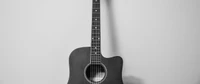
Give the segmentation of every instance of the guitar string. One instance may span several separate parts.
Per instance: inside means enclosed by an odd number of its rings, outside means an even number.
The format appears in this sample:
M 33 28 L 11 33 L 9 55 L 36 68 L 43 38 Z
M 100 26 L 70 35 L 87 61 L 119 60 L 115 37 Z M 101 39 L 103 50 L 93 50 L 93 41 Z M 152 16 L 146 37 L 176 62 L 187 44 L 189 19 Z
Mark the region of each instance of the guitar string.
M 97 65 L 97 69 L 98 67 L 97 72 L 97 77 L 99 80 L 99 72 L 98 68 L 99 70 L 98 66 L 100 65 Z M 99 32 L 101 31 L 99 29 L 98 31 L 98 38 L 100 38 Z M 98 60 L 99 62 L 99 56 L 100 58 L 99 53 L 101 53 L 97 51 L 98 53 L 98 58 L 97 56 Z M 100 39 L 97 39 L 97 43 L 99 44 L 100 47 L 99 40 Z M 97 21 L 98 25 L 101 25 L 98 23 Z M 99 28 L 100 28 L 100 27 L 99 26 Z
M 92 69 L 89 70 L 91 70 L 90 73 L 91 71 L 90 78 L 90 82 L 91 80 L 92 82 L 92 78 L 93 74 L 92 76 L 93 72 L 92 73 L 93 70 L 92 64 L 93 56 L 93 37 L 94 39 L 93 34 L 93 24 L 92 27 L 92 31 L 91 29 L 92 33 L 92 36 L 91 34 L 92 38 L 91 40 L 92 40 L 91 44 L 92 42 L 91 49 L 91 54 L 92 52 L 91 57 L 91 61 L 90 59 L 91 63 L 90 66 Z M 93 8 L 92 11 L 93 13 Z M 92 84 L 91 82 L 89 83 Z M 93 19 L 93 16 L 92 17 Z
M 99 78 L 99 73 L 98 70 L 99 72 L 98 67 L 99 65 L 97 63 L 97 78 Z M 99 62 L 99 54 L 98 54 L 97 58 Z M 97 38 L 97 42 L 100 46 L 98 39 Z M 96 51 L 99 53 L 98 50 Z M 99 32 L 98 31 L 98 33 L 99 33 Z M 98 35 L 99 37 L 99 34 Z M 96 47 L 96 49 L 97 49 L 97 48 Z
M 99 77 L 99 68 L 98 67 L 100 67 L 99 65 L 97 66 L 98 69 L 97 69 L 97 78 L 101 78 Z M 100 55 L 99 54 L 100 54 L 100 51 L 98 52 L 99 53 L 97 59 L 98 58 L 98 61 L 99 61 Z M 100 30 L 98 31 L 98 35 L 100 39 Z M 97 42 L 99 45 L 100 46 L 99 39 L 97 39 Z M 99 25 L 100 25 L 100 22 Z M 98 49 L 99 50 L 99 49 Z
M 91 48 L 96 48 L 94 50 L 95 51 L 95 55 L 94 55 L 95 57 L 94 58 L 96 62 L 94 62 L 94 69 L 96 73 L 92 75 L 96 75 L 97 78 L 99 78 L 99 75 L 98 72 L 100 71 L 99 69 L 100 69 L 100 66 L 99 67 L 97 62 L 100 61 L 100 56 L 99 57 L 100 49 L 97 49 L 100 48 L 100 41 L 97 41 L 100 40 L 99 38 L 100 38 L 100 34 L 98 34 L 100 32 L 100 28 L 99 31 L 97 29 L 99 28 L 97 27 L 96 30 L 94 30 L 95 31 L 94 34 L 98 37 L 95 39 L 95 38 L 93 38 L 94 42 L 97 42 L 95 43 L 96 46 Z M 98 22 L 95 21 L 94 24 L 98 25 Z M 98 79 L 97 81 L 96 84 L 98 84 Z M 97 47 L 97 45 L 99 45 L 99 47 Z M 95 1 L 98 1 L 98 0 L 95 0 Z M 93 0 L 94 1 L 94 0 Z M 94 5 L 94 4 L 93 4 Z M 100 17 L 99 18 L 100 18 Z M 98 20 L 97 20 L 98 21 Z M 95 33 L 96 33 L 96 34 Z M 94 72 L 93 72 L 94 73 Z
M 100 43 L 100 46 L 101 46 L 101 30 L 99 30 L 99 33 L 100 33 L 99 43 Z M 101 19 L 99 18 L 99 25 L 101 25 L 101 22 L 100 21 Z M 101 13 L 101 10 L 99 10 L 99 15 Z M 99 51 L 100 50 L 100 53 L 101 53 L 101 47 L 100 47 Z M 99 5 L 99 9 L 100 9 L 101 6 Z M 100 61 L 101 61 L 101 57 L 99 56 L 100 57 Z M 99 4 L 100 4 L 100 1 L 99 1 Z M 101 26 L 100 27 L 101 28 Z M 100 55 L 102 55 L 100 54 Z M 101 70 L 100 70 L 101 71 Z
M 100 25 L 100 5 L 99 6 L 99 31 L 98 29 L 99 33 L 98 31 L 99 35 L 99 39 L 96 39 L 100 41 L 98 41 L 99 45 L 100 46 L 101 46 L 100 43 L 101 45 L 100 40 L 100 36 L 101 38 L 100 34 L 101 36 L 100 31 L 101 31 L 100 28 L 101 28 Z M 100 58 L 100 51 L 101 53 L 100 48 L 102 47 L 99 47 L 99 60 Z M 98 74 L 99 72 L 98 77 L 99 79 L 100 77 L 99 68 L 98 70 Z M 99 5 L 100 3 L 100 2 L 99 0 Z M 97 19 L 97 21 L 98 21 L 98 20 Z M 100 67 L 100 66 L 99 65 L 99 67 Z M 101 80 L 100 79 L 100 81 L 101 81 Z
M 94 48 L 94 46 L 92 46 L 92 48 L 94 52 L 96 51 L 93 48 Z M 92 77 L 91 81 L 93 82 L 94 79 L 94 77 Z M 95 37 L 93 37 L 93 44 L 95 39 Z M 94 57 L 93 57 L 95 61 L 95 54 L 94 54 Z M 92 9 L 92 13 L 93 13 L 93 9 Z M 93 67 L 95 67 L 95 63 Z M 93 3 L 94 3 L 94 0 L 93 0 Z M 95 32 L 92 32 L 92 33 L 95 33 Z M 92 27 L 92 28 L 94 28 Z M 94 4 L 93 5 L 94 5 Z M 94 17 L 94 16 L 93 17 Z M 93 23 L 93 22 L 92 22 Z M 95 30 L 94 30 L 95 31 Z M 93 34 L 92 34 L 93 35 Z M 93 72 L 94 73 L 94 72 Z M 93 75 L 92 75 L 93 76 Z

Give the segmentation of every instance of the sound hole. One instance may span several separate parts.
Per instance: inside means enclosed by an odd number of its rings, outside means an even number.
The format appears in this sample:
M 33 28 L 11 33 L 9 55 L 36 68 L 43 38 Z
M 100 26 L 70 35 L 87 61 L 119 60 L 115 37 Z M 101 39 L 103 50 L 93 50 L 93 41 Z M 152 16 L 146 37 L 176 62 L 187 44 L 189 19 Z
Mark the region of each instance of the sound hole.
M 89 64 L 87 67 L 85 72 L 86 78 L 89 82 L 94 83 L 98 83 L 103 81 L 103 80 L 106 76 L 106 72 L 105 67 L 101 64 Z

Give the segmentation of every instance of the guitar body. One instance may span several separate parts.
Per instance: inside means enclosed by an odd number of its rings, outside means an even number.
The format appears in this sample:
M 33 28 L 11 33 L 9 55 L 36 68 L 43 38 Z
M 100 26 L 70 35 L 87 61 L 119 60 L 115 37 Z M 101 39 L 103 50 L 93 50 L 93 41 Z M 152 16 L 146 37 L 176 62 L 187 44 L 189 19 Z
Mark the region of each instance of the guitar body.
M 93 83 L 88 82 L 88 80 L 86 80 L 86 78 L 84 74 L 85 73 L 85 69 L 90 63 L 90 47 L 81 47 L 83 48 L 78 48 L 73 51 L 70 55 L 69 59 L 70 73 L 68 84 L 95 84 Z M 122 71 L 123 61 L 121 57 L 117 56 L 110 58 L 104 58 L 102 55 L 101 58 L 101 63 L 105 66 L 107 73 L 105 79 L 100 83 L 95 83 L 98 84 L 123 84 L 122 77 Z
M 110 58 L 104 58 L 101 53 L 101 41 L 100 22 L 100 0 L 92 0 L 92 17 L 91 36 L 91 47 L 83 47 L 75 49 L 70 55 L 69 60 L 70 75 L 69 76 L 68 84 L 123 84 L 122 77 L 122 71 L 123 61 L 121 57 L 117 56 Z

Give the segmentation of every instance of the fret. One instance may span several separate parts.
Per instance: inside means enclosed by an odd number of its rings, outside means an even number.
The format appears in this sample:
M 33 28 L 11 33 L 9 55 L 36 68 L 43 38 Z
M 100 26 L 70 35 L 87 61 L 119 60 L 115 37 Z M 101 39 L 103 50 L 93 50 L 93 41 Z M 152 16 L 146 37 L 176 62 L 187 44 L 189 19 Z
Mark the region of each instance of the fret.
M 98 41 L 100 45 L 100 39 L 96 40 L 98 39 L 92 39 L 91 43 L 92 42 L 91 44 L 97 44 L 97 40 Z
M 98 43 L 100 45 L 101 41 L 100 43 L 100 39 L 99 41 L 91 41 L 94 42 L 90 45 L 94 45 L 90 47 L 100 47 L 100 46 L 96 46 Z
M 99 32 L 100 34 L 100 28 L 98 27 L 94 27 L 96 26 L 92 27 L 92 32 Z
M 100 33 L 100 28 L 95 26 L 91 28 L 93 29 L 91 30 L 95 31 L 99 31 Z
M 99 19 L 100 21 L 100 17 L 92 17 L 92 19 Z
M 95 51 L 91 53 L 94 54 L 96 55 L 101 53 L 99 52 L 101 51 Z
M 100 55 L 101 57 L 101 54 L 100 54 L 96 55 L 91 55 L 91 58 L 98 59 Z
M 101 64 L 100 60 L 98 61 L 91 61 L 91 64 Z
M 92 21 L 93 26 L 92 24 L 92 29 L 98 29 L 99 31 L 100 27 L 100 23 L 93 23 Z
M 92 31 L 92 33 L 99 33 L 100 35 L 100 29 L 97 29 L 93 28 Z
M 91 48 L 91 50 L 93 53 L 94 51 L 92 51 L 92 50 L 95 50 Z M 101 48 L 99 48 L 99 51 L 101 51 Z M 99 47 L 101 46 L 97 46 L 95 47 Z
M 100 0 L 93 0 L 93 3 L 100 3 Z
M 93 12 L 92 17 L 100 17 L 100 14 L 94 13 Z
M 92 30 L 99 30 L 100 32 L 100 25 L 92 25 Z
M 97 30 L 98 31 L 94 31 L 92 34 L 92 35 L 95 34 L 100 34 L 98 35 L 102 34 Z
M 99 24 L 97 23 L 93 23 L 92 27 L 93 26 L 92 28 L 95 29 L 100 29 L 100 22 Z
M 98 47 L 94 46 L 96 47 L 92 46 L 91 48 L 96 48 L 94 47 L 99 48 L 101 47 Z
M 98 22 L 92 22 L 92 26 L 95 27 L 95 26 L 98 27 L 100 26 L 100 23 Z
M 92 19 L 92 22 L 100 22 L 100 19 Z
M 95 47 L 99 47 L 101 46 L 97 46 Z
M 90 44 L 94 46 L 100 47 L 100 44 Z
M 101 60 L 100 55 L 101 57 L 100 53 L 98 56 L 91 56 L 91 60 L 92 58 L 94 62 L 95 61 Z
M 95 63 L 100 63 L 101 62 L 101 58 L 90 58 L 93 60 L 90 62 Z
M 98 45 L 99 44 L 100 45 L 100 40 L 99 41 L 94 41 L 94 40 L 92 40 L 93 43 L 92 43 L 92 45 Z M 93 46 L 92 46 L 93 47 Z M 95 46 L 94 47 L 95 47 Z
M 99 30 L 95 30 L 95 28 L 92 32 L 92 34 L 101 34 Z
M 101 56 L 101 53 L 97 53 L 99 54 L 91 54 L 91 57 L 93 58 L 97 57 L 96 58 L 99 56 Z
M 100 39 L 100 36 L 92 36 L 92 38 Z
M 100 23 L 100 21 L 94 20 L 95 21 L 91 21 L 93 22 Z
M 90 61 L 92 62 L 90 63 L 95 64 L 100 64 L 101 63 L 101 59 L 94 59 Z
M 95 40 L 99 40 L 100 42 L 100 37 L 98 36 L 94 37 L 93 35 L 92 40 L 91 42 L 93 42 L 90 44 L 95 44 L 93 43 L 94 41 Z
M 94 47 L 97 45 L 100 46 L 100 42 L 96 42 L 96 43 L 91 44 L 95 46 L 91 46 Z
M 96 50 L 100 49 L 100 47 L 96 47 L 94 46 L 93 45 L 92 50 Z
M 91 18 L 96 18 L 100 19 L 100 17 L 93 17 Z
M 100 40 L 100 36 L 92 36 L 92 41 L 94 40 L 98 40 L 96 39 Z
M 96 50 L 92 50 L 92 52 L 98 51 Z M 93 52 L 92 54 L 94 54 Z M 99 54 L 99 53 L 98 52 L 98 54 Z M 96 55 L 96 54 L 95 53 L 95 55 Z
M 95 55 L 95 51 L 96 50 L 90 51 L 94 53 L 90 53 L 93 55 L 91 56 L 95 56 L 98 55 L 96 56 L 100 55 L 100 53 L 96 53 Z
M 93 37 L 97 36 L 95 37 L 100 36 L 100 34 L 96 34 L 92 33 L 92 36 L 95 36 Z
M 100 36 L 92 36 L 92 38 L 95 38 L 100 39 Z
M 92 46 L 91 48 L 97 50 L 95 49 L 100 49 L 100 47 Z
M 90 56 L 92 60 L 93 59 L 99 59 L 97 58 L 102 59 L 100 58 L 101 54 L 100 54 L 96 55 L 92 55 Z
M 92 29 L 92 33 L 99 33 L 100 35 L 100 29 Z
M 100 60 L 100 55 L 101 57 L 100 53 L 98 56 L 91 56 L 91 59 L 98 60 Z
M 100 4 L 98 3 L 94 3 L 93 6 L 93 8 L 100 8 Z
M 92 9 L 92 12 L 95 13 L 100 13 L 100 9 Z
M 92 8 L 95 10 L 99 10 L 100 12 L 100 8 Z
M 93 28 L 92 26 L 92 32 L 96 32 L 100 33 L 100 27 L 98 27 L 94 26 Z
M 93 20 L 92 25 L 100 25 L 100 22 L 94 22 Z
M 96 26 L 100 27 L 100 25 L 93 25 L 91 26 Z
M 92 31 L 92 35 L 93 33 L 96 34 L 101 34 L 99 29 L 93 29 Z
M 100 46 L 100 44 L 94 44 L 94 43 L 90 45 L 95 46 L 101 47 Z
M 98 30 L 94 32 L 93 31 L 92 36 L 94 35 L 95 36 L 99 36 L 97 35 L 101 36 L 99 35 L 101 34 Z
M 101 53 L 96 54 L 94 53 L 90 54 L 91 56 L 91 57 L 95 58 L 94 57 L 98 58 L 96 57 L 101 56 Z
M 92 19 L 92 21 L 99 21 L 100 23 L 100 18 L 98 17 L 95 18 L 94 16 Z
M 100 38 L 100 34 L 98 34 L 92 33 L 92 37 L 97 37 L 95 40 L 99 38 Z
M 95 43 L 91 44 L 95 46 L 92 47 L 99 46 L 100 46 L 100 43 Z
M 100 51 L 100 49 L 96 50 L 97 49 L 94 49 L 90 51 L 93 51 L 91 52 Z
M 100 64 L 101 63 L 101 59 L 97 60 L 93 60 L 92 59 L 91 64 Z
M 97 63 L 101 63 L 101 59 L 99 58 L 100 59 L 92 58 L 91 64 L 92 62 L 92 64 Z
M 92 28 L 95 29 L 100 29 L 100 25 L 92 25 Z
M 97 59 L 99 55 L 100 56 L 102 55 L 100 54 L 96 55 L 91 55 L 91 58 Z
M 91 28 L 96 29 L 98 29 L 96 28 L 100 29 L 100 25 L 92 25 L 93 27 Z
M 96 58 L 101 55 L 101 53 L 95 54 L 96 53 L 91 53 L 91 57 L 94 57 L 92 58 L 96 57 Z M 92 52 L 94 52 L 93 50 Z
M 97 45 L 98 46 L 100 46 L 100 41 L 98 42 L 96 42 L 92 41 L 95 43 L 91 44 L 95 46 L 91 46 L 94 47 Z
M 92 41 L 92 42 L 95 41 L 100 41 L 100 38 L 99 37 L 95 38 L 93 36 Z
M 92 13 L 94 14 L 100 14 L 100 13 L 95 11 L 95 12 Z M 97 18 L 99 17 L 94 17 Z
M 100 40 L 92 40 L 92 44 L 96 44 L 99 43 L 100 45 Z
M 94 53 L 90 53 L 91 57 L 94 56 L 100 56 L 101 54 L 102 53 L 98 53 L 92 52 Z
M 92 40 L 98 40 L 96 39 L 100 40 L 100 36 L 92 36 Z

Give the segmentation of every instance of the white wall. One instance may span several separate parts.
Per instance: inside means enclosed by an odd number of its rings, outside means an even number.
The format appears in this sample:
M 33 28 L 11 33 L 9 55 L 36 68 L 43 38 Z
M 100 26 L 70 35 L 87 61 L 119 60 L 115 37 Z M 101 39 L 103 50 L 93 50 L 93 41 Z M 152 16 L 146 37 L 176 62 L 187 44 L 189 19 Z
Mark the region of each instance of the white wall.
M 198 0 L 114 0 L 110 1 L 106 0 L 101 0 L 102 6 L 102 52 L 105 57 L 110 57 L 114 55 L 121 55 L 124 60 L 124 65 L 123 72 L 125 84 L 200 84 L 200 28 L 200 1 Z M 68 67 L 68 57 L 71 51 L 76 48 L 90 45 L 91 7 L 91 0 L 1 0 L 0 3 L 0 77 L 0 84 L 66 84 L 68 79 L 69 72 Z

